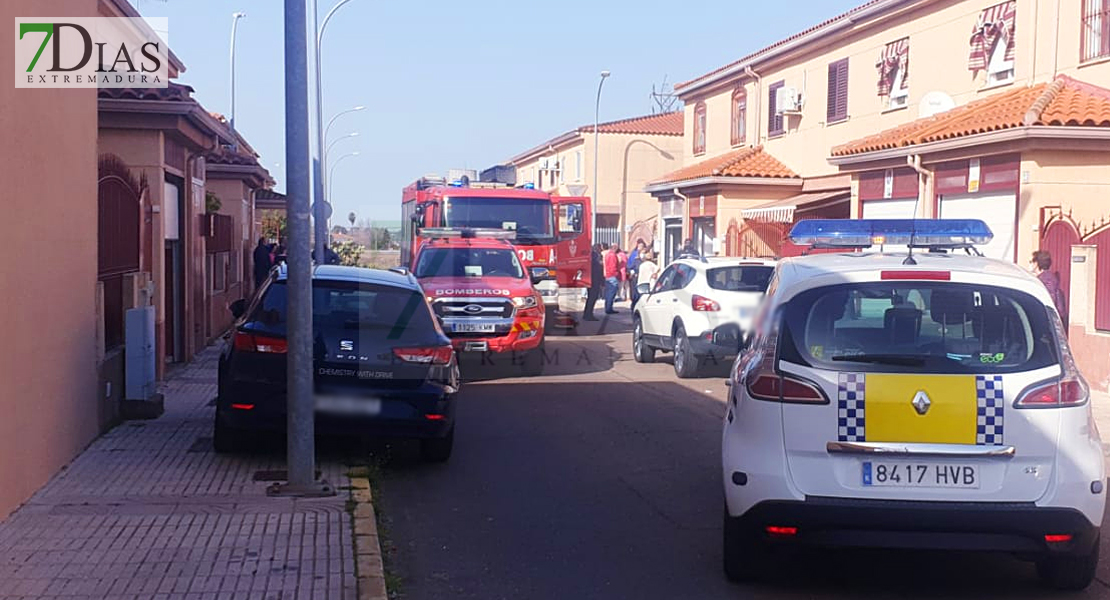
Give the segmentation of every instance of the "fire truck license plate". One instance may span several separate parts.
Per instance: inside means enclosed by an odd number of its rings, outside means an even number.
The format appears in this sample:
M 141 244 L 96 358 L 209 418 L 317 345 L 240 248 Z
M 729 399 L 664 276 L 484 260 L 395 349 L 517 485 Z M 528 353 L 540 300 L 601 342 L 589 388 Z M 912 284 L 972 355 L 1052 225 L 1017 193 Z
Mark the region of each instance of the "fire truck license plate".
M 456 333 L 493 333 L 495 330 L 495 325 L 491 323 L 456 323 L 452 325 L 452 331 Z

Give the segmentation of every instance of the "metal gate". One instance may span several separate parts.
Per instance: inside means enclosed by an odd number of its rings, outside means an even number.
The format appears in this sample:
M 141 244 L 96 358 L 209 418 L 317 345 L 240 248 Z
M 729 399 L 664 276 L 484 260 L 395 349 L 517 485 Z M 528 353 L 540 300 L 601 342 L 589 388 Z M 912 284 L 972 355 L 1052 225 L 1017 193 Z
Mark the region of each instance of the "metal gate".
M 123 275 L 139 271 L 140 208 L 142 194 L 145 188 L 145 178 L 136 181 L 122 160 L 113 155 L 103 155 L 98 162 L 98 280 L 103 283 L 104 293 L 103 313 L 106 350 L 123 344 L 124 302 Z

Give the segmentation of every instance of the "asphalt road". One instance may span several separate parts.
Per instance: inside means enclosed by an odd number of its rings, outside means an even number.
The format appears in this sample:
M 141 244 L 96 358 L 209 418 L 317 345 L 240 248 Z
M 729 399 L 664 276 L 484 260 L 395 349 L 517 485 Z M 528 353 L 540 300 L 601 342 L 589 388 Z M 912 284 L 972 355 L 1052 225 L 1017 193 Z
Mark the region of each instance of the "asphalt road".
M 1058 594 L 1041 587 L 1032 565 L 1004 556 L 933 552 L 819 551 L 783 558 L 767 582 L 749 586 L 729 585 L 721 572 L 721 532 L 720 433 L 725 391 L 723 372 L 698 380 L 677 380 L 667 357 L 652 365 L 634 364 L 630 352 L 630 327 L 626 311 L 604 323 L 585 323 L 578 336 L 549 338 L 549 350 L 555 361 L 543 378 L 524 379 L 483 371 L 461 393 L 454 457 L 446 465 L 421 465 L 414 448 L 401 445 L 387 450 L 377 500 L 389 542 L 387 567 L 396 577 L 404 599 L 701 599 L 724 598 L 808 599 L 903 598 L 1110 598 L 1110 548 L 1104 548 L 1100 580 L 1082 594 Z

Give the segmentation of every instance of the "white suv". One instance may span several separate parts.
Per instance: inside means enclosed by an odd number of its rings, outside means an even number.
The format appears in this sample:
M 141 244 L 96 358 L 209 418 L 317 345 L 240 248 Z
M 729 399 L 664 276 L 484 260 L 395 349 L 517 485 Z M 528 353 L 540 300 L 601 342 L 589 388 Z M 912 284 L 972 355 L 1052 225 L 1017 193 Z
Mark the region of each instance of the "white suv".
M 656 350 L 674 352 L 674 370 L 680 378 L 694 377 L 702 365 L 712 362 L 730 361 L 739 351 L 741 342 L 762 299 L 774 268 L 775 261 L 764 259 L 713 258 L 707 259 L 678 259 L 661 272 L 653 287 L 640 286 L 642 295 L 636 305 L 634 314 L 633 351 L 636 362 L 653 362 Z
M 918 221 L 900 238 L 891 222 L 854 221 L 859 225 L 798 224 L 792 235 L 796 243 L 827 244 L 841 236 L 867 246 L 849 233 L 873 227 L 886 244 L 909 242 L 931 250 L 920 253 L 849 252 L 785 259 L 778 266 L 754 325 L 754 340 L 734 364 L 723 430 L 724 568 L 730 580 L 744 580 L 760 575 L 768 545 L 860 546 L 1004 551 L 1036 561 L 1042 579 L 1060 589 L 1084 589 L 1095 575 L 1106 495 L 1103 450 L 1090 406 L 1088 385 L 1077 371 L 1060 319 L 1043 284 L 1013 263 L 949 252 L 956 239 L 990 240 L 990 232 L 981 221 Z

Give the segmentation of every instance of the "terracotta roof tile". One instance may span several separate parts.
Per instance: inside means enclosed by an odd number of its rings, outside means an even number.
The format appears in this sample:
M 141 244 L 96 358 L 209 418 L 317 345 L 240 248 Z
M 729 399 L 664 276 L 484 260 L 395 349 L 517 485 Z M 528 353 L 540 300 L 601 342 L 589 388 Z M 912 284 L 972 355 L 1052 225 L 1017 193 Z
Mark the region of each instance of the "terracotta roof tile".
M 743 148 L 682 168 L 663 177 L 654 183 L 674 183 L 709 177 L 743 177 L 766 178 L 798 178 L 799 176 L 764 150 L 762 146 Z
M 195 90 L 190 86 L 170 81 L 167 88 L 98 88 L 98 97 L 112 99 L 165 101 L 192 101 L 192 94 Z
M 872 0 L 802 31 L 774 43 L 724 66 L 692 79 L 676 84 L 673 88 L 678 91 L 736 66 L 757 58 L 761 55 L 809 34 L 813 33 L 836 22 L 854 15 L 885 0 Z
M 682 136 L 684 128 L 683 115 L 681 111 L 641 116 L 598 124 L 598 133 L 636 134 L 641 135 L 659 135 Z M 579 133 L 593 133 L 593 124 L 588 124 L 578 128 Z
M 846 156 L 915 145 L 1030 125 L 1060 126 L 1110 127 L 1110 90 L 1095 86 L 1061 75 L 1051 82 L 1013 90 L 975 101 L 939 114 L 918 120 L 833 148 L 832 156 Z
M 205 157 L 208 164 L 231 165 L 260 166 L 255 156 L 241 152 L 234 152 L 224 148 L 219 149 L 219 150 L 208 152 Z

